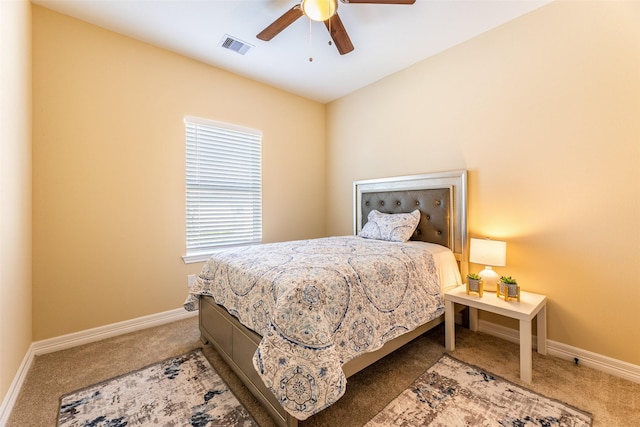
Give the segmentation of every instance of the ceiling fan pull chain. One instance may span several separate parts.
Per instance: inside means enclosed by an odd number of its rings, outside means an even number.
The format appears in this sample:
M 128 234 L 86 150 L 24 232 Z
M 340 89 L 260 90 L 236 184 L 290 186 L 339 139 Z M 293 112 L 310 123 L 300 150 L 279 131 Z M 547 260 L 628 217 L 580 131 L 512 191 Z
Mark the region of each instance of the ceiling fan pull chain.
M 332 42 L 331 37 L 333 36 L 331 30 L 331 26 L 332 22 L 331 18 L 329 18 L 328 27 L 330 38 L 328 42 L 328 45 L 331 46 L 332 44 Z
M 312 54 L 312 23 L 313 21 L 309 19 L 309 50 L 310 54 L 309 58 L 309 62 L 311 62 L 313 61 Z

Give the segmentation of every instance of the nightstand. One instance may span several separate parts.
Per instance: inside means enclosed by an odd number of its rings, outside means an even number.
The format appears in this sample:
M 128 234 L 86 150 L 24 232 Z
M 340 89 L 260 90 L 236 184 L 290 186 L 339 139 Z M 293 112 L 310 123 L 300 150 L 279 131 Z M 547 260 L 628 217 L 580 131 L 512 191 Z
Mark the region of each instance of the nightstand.
M 505 316 L 519 320 L 520 350 L 520 377 L 525 383 L 530 383 L 532 379 L 532 320 L 536 316 L 537 326 L 537 349 L 538 353 L 545 355 L 547 351 L 546 336 L 546 296 L 522 291 L 520 301 L 505 301 L 492 293 L 484 293 L 483 298 L 476 295 L 467 295 L 465 286 L 459 286 L 445 293 L 445 345 L 447 350 L 451 351 L 455 349 L 455 332 L 454 303 L 462 304 L 469 307 L 469 318 L 470 328 L 473 332 L 478 330 L 478 310 L 482 310 Z

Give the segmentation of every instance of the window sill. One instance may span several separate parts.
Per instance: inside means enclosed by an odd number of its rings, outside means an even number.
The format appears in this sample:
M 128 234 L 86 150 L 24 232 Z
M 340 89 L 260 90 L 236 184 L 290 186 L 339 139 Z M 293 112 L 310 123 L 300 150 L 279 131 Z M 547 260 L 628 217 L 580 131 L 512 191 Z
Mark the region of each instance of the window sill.
M 229 246 L 221 247 L 217 249 L 211 249 L 206 251 L 200 252 L 195 252 L 182 256 L 183 262 L 187 264 L 202 262 L 207 261 L 213 254 L 229 249 L 241 247 L 247 247 L 259 245 L 263 243 L 256 243 L 252 244 L 247 244 L 243 245 Z
M 186 264 L 202 262 L 206 261 L 215 253 L 220 251 L 218 250 L 214 251 L 212 251 L 197 253 L 190 254 L 182 256 L 183 262 Z

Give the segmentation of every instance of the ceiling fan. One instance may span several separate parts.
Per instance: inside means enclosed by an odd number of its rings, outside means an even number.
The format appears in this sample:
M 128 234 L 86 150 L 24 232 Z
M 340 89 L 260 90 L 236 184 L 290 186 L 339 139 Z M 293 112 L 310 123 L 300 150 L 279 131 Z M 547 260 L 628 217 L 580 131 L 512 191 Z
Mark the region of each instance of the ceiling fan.
M 337 12 L 338 6 L 337 0 L 302 0 L 300 3 L 295 5 L 263 30 L 256 37 L 261 40 L 265 41 L 269 41 L 294 22 L 303 15 L 314 21 L 324 22 L 336 47 L 341 55 L 348 53 L 355 49 Z M 341 0 L 342 3 L 361 4 L 414 4 L 416 0 Z

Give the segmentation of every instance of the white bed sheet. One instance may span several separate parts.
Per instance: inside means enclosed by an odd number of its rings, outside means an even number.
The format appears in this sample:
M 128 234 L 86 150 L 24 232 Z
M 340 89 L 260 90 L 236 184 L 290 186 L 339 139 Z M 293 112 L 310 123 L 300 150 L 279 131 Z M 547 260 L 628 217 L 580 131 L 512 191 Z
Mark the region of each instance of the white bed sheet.
M 452 288 L 461 285 L 462 283 L 459 267 L 454 254 L 450 249 L 444 246 L 432 243 L 417 241 L 408 241 L 406 244 L 426 247 L 433 256 L 440 283 L 440 286 L 443 293 Z

